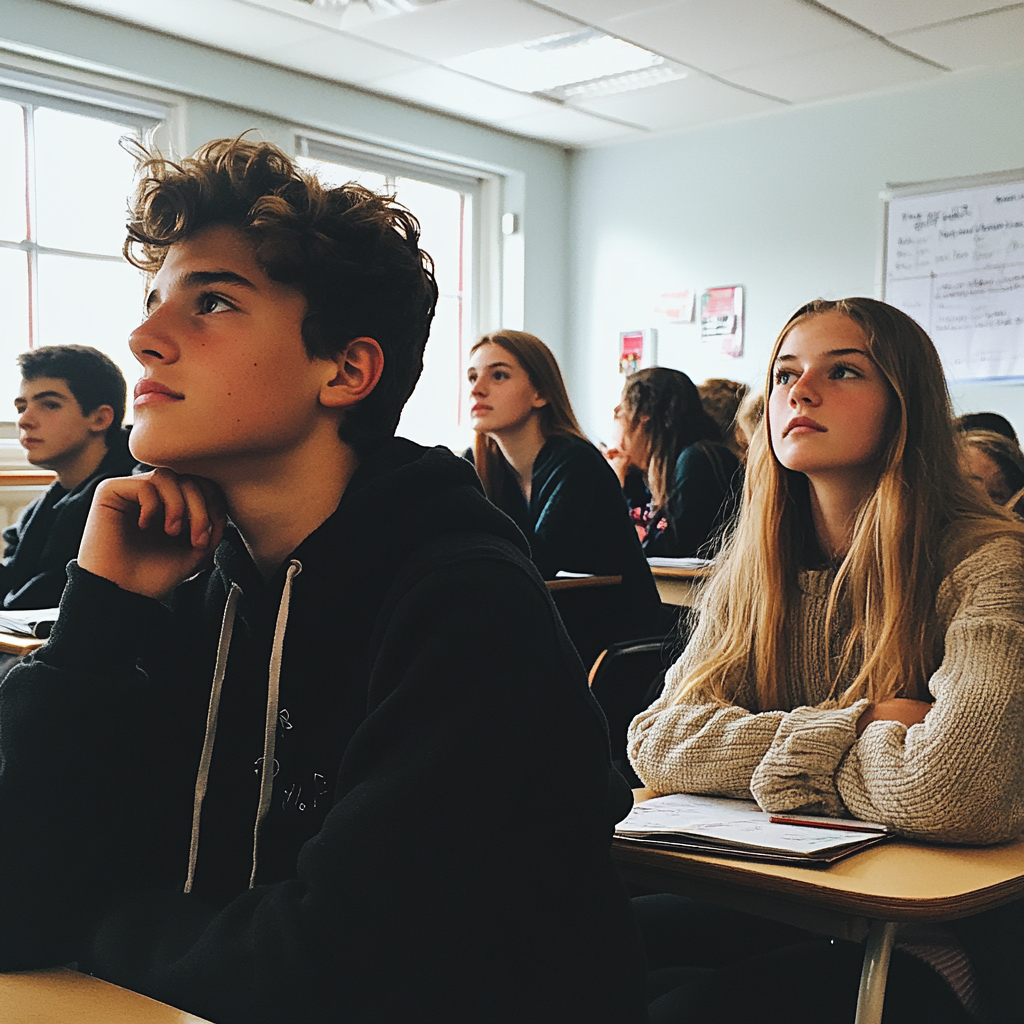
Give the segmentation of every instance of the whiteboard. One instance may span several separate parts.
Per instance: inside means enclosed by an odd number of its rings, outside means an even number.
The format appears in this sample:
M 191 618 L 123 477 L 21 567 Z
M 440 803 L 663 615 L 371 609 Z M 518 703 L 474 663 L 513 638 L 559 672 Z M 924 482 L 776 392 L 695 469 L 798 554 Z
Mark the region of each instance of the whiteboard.
M 923 190 L 926 186 L 895 187 L 887 193 L 884 299 L 916 319 L 935 342 L 949 382 L 958 383 L 1024 379 L 1024 171 L 998 176 L 1013 179 L 967 187 Z

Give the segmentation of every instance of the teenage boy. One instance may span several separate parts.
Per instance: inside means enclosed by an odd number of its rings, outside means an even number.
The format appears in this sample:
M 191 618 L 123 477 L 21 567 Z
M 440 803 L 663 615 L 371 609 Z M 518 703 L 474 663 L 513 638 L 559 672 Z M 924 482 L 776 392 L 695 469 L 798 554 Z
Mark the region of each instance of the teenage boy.
M 356 185 L 324 191 L 272 145 L 221 139 L 177 166 L 153 158 L 144 168 L 125 251 L 150 274 L 146 319 L 130 340 L 144 373 L 135 390 L 134 454 L 158 470 L 101 485 L 51 640 L 0 688 L 0 970 L 66 963 L 216 1021 L 628 1021 L 645 1019 L 643 959 L 609 854 L 612 826 L 631 806 L 624 782 L 610 771 L 607 734 L 582 669 L 516 528 L 483 498 L 471 466 L 444 449 L 425 449 L 392 434 L 418 377 L 437 291 L 411 215 Z
M 16 523 L 3 532 L 5 557 L 0 569 L 0 591 L 3 607 L 13 610 L 57 607 L 67 581 L 67 565 L 77 554 L 94 493 L 101 481 L 130 474 L 137 463 L 129 453 L 123 425 L 127 388 L 119 368 L 106 356 L 92 347 L 76 345 L 47 346 L 24 353 L 17 358 L 23 378 L 16 404 L 19 439 L 31 464 L 55 471 L 57 478 L 44 494 L 24 510 Z

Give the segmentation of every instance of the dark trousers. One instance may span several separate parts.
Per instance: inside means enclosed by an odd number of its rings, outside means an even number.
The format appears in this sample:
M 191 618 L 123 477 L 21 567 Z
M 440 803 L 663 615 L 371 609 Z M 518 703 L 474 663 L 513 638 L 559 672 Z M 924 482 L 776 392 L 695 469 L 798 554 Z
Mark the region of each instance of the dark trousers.
M 648 955 L 650 1023 L 660 1024 L 853 1024 L 864 949 L 863 945 L 830 938 L 762 918 L 669 895 L 639 896 L 632 901 Z M 882 1019 L 887 1024 L 966 1024 L 970 1019 L 948 984 L 927 965 L 897 950 L 892 954 Z

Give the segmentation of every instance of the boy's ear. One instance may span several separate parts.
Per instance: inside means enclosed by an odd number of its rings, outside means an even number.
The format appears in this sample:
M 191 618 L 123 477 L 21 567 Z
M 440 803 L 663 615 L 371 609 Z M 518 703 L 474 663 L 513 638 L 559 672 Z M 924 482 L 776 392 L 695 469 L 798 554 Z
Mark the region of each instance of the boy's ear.
M 97 434 L 103 434 L 112 425 L 114 418 L 114 411 L 112 406 L 104 404 L 99 406 L 86 417 L 90 433 Z
M 354 405 L 365 399 L 378 384 L 384 369 L 384 354 L 377 340 L 367 337 L 360 337 L 351 341 L 346 348 L 332 359 L 336 372 L 332 379 L 324 383 L 320 390 L 320 403 L 327 408 L 342 408 Z

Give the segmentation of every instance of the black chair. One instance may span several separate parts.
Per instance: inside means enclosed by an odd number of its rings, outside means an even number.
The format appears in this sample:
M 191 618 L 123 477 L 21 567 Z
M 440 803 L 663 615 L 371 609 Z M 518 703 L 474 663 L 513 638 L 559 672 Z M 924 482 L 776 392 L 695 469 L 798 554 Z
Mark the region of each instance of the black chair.
M 633 718 L 651 704 L 660 691 L 665 672 L 664 656 L 665 638 L 658 636 L 613 644 L 601 653 L 594 663 L 589 676 L 593 695 L 602 708 L 608 723 L 613 763 L 634 786 L 643 785 L 632 773 L 626 754 L 627 730 Z

